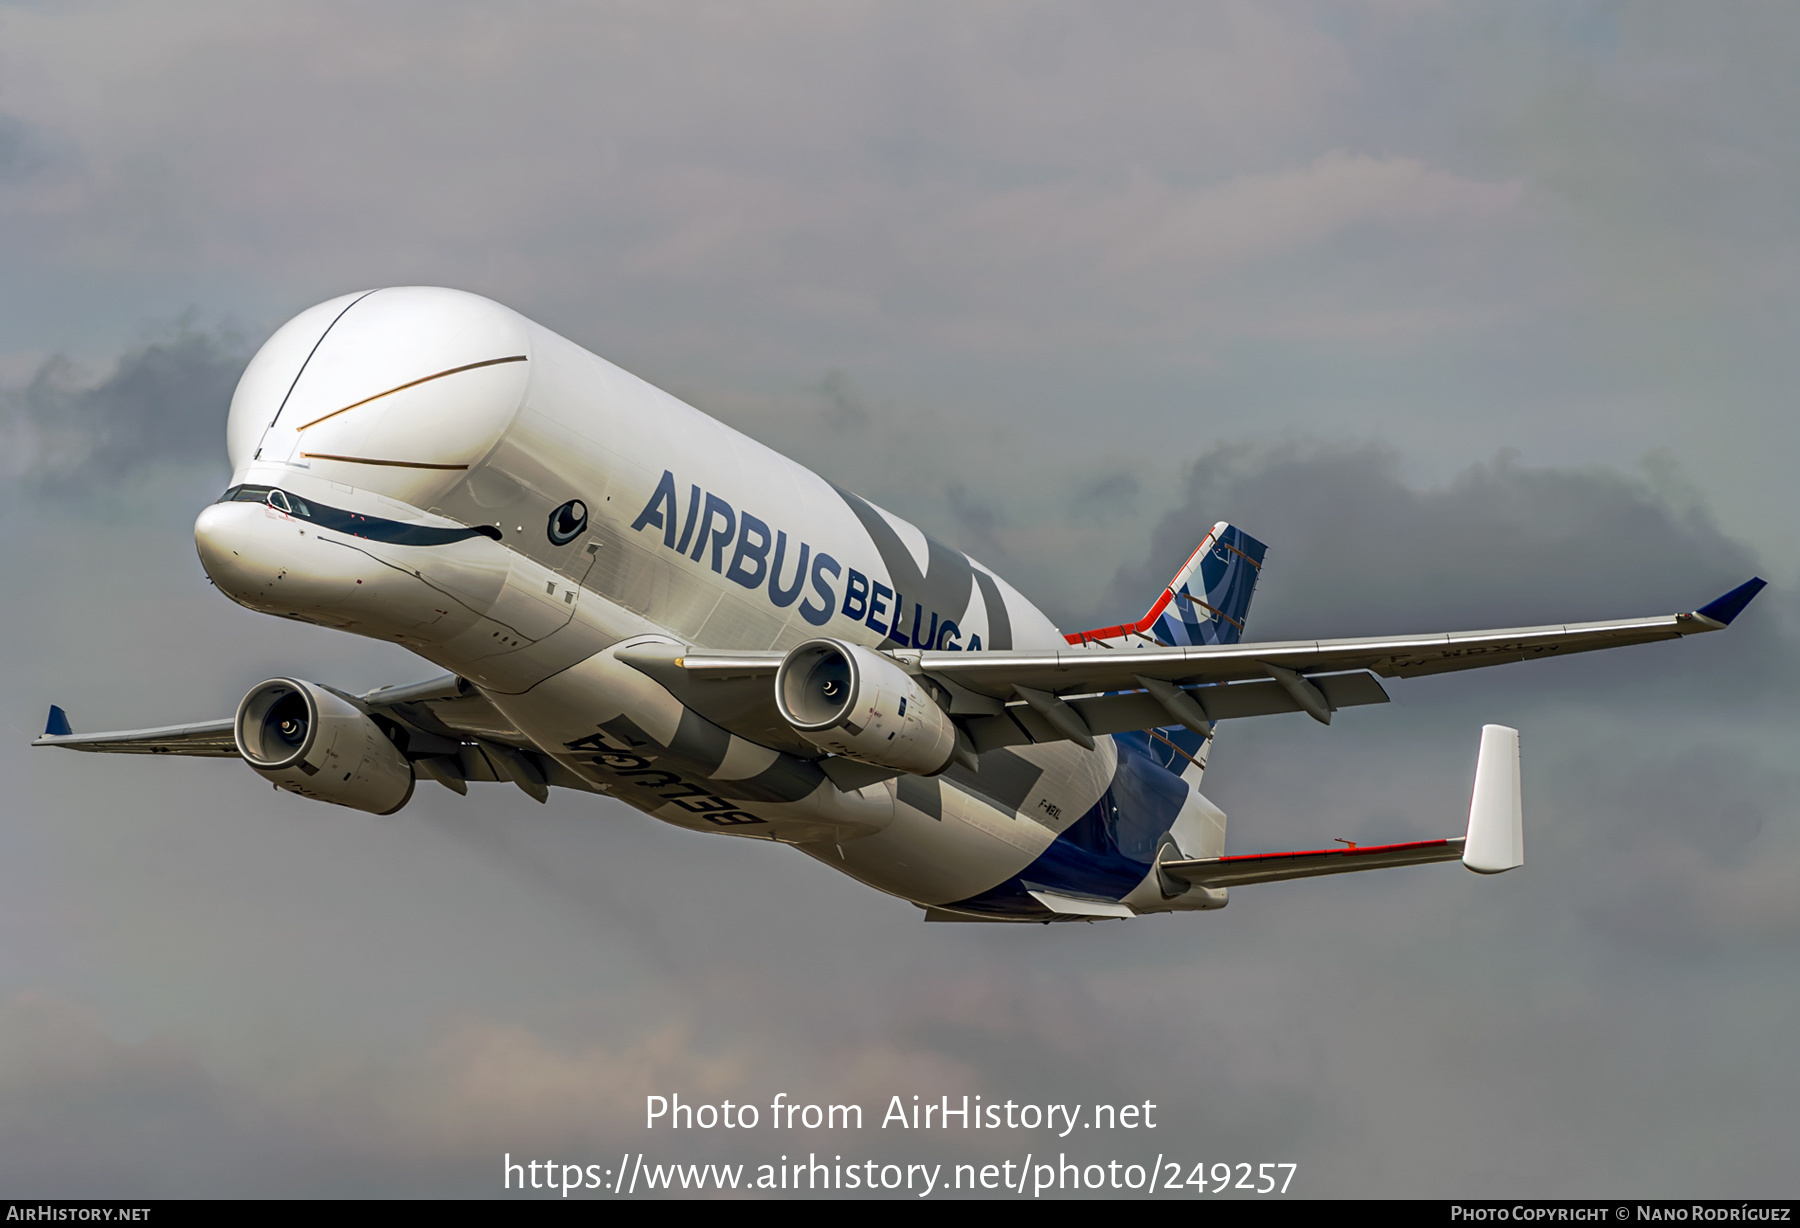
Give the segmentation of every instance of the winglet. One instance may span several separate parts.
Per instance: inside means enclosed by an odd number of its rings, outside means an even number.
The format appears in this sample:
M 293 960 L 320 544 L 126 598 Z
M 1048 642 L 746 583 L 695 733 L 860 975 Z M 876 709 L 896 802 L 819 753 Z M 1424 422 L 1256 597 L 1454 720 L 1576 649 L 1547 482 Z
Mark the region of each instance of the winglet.
M 66 712 L 59 706 L 51 704 L 44 736 L 67 736 L 73 733 Z
M 1697 610 L 1697 614 L 1722 625 L 1729 625 L 1767 584 L 1760 578 L 1753 578 Z
M 1496 725 L 1484 725 L 1482 733 L 1468 825 L 1462 859 L 1464 866 L 1478 873 L 1495 874 L 1522 865 L 1522 811 L 1519 760 L 1519 737 L 1517 729 Z

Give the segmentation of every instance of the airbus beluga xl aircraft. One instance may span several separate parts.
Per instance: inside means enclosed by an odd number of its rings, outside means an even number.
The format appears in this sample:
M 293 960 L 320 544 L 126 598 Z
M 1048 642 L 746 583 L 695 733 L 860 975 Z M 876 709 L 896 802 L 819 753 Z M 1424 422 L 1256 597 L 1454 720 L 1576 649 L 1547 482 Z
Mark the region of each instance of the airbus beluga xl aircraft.
M 423 778 L 466 796 L 469 782 L 508 781 L 541 802 L 553 786 L 613 796 L 680 828 L 782 841 L 945 922 L 1077 920 L 1223 907 L 1234 885 L 1455 859 L 1484 874 L 1522 864 L 1517 731 L 1484 727 L 1466 834 L 1427 842 L 1227 856 L 1224 814 L 1199 792 L 1215 720 L 1299 711 L 1327 724 L 1337 709 L 1387 701 L 1380 681 L 1685 636 L 1724 628 L 1764 586 L 1757 578 L 1691 613 L 1576 625 L 1334 641 L 1247 643 L 1241 637 L 1266 546 L 1232 524 L 1216 524 L 1141 620 L 1068 635 L 983 564 L 493 301 L 444 288 L 391 288 L 337 298 L 298 315 L 263 345 L 237 385 L 227 425 L 232 484 L 195 522 L 197 551 L 217 588 L 250 609 L 402 644 L 446 672 L 428 681 L 353 694 L 299 678 L 275 677 L 251 689 L 230 719 L 155 729 L 76 735 L 59 707 L 36 744 L 89 751 L 238 757 L 281 790 L 379 815 L 399 810 Z

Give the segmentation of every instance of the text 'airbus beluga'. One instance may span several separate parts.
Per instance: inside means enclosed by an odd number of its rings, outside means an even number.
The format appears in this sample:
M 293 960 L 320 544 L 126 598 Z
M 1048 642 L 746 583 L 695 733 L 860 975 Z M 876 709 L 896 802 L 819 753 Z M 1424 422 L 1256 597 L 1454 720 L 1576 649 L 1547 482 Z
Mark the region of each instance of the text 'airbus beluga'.
M 36 744 L 99 751 L 239 757 L 282 790 L 382 815 L 405 806 L 421 777 L 466 795 L 469 781 L 509 781 L 542 802 L 551 786 L 608 794 L 682 828 L 781 841 L 948 922 L 1077 920 L 1224 907 L 1230 886 L 1450 859 L 1489 874 L 1522 864 L 1517 731 L 1484 727 L 1466 833 L 1412 844 L 1226 856 L 1224 815 L 1199 792 L 1214 721 L 1296 711 L 1327 723 L 1336 709 L 1387 701 L 1379 681 L 1672 638 L 1724 628 L 1764 585 L 1755 579 L 1691 613 L 1578 625 L 1337 641 L 1248 644 L 1241 637 L 1266 546 L 1231 524 L 1216 524 L 1141 621 L 1067 636 L 995 573 L 916 528 L 492 301 L 443 288 L 394 288 L 347 296 L 304 311 L 266 342 L 241 378 L 229 415 L 230 489 L 196 521 L 197 550 L 215 585 L 244 607 L 402 644 L 447 672 L 434 680 L 355 695 L 303 679 L 275 677 L 252 689 L 229 720 L 120 733 L 74 734 L 59 707 Z

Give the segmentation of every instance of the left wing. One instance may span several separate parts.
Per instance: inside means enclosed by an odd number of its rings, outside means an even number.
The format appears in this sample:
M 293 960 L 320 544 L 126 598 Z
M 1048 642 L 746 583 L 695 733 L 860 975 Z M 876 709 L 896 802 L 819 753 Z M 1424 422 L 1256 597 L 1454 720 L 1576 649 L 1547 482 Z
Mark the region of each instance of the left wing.
M 1076 648 L 1042 651 L 898 651 L 890 654 L 904 666 L 939 683 L 951 697 L 950 714 L 958 718 L 978 753 L 1009 745 L 1070 739 L 1180 723 L 1201 730 L 1212 720 L 1303 710 L 1325 724 L 1338 708 L 1388 701 L 1375 675 L 1404 678 L 1685 637 L 1727 627 L 1766 584 L 1755 578 L 1693 612 L 1603 622 L 1410 636 L 1148 648 Z M 783 659 L 781 652 L 633 652 L 620 657 L 655 677 L 703 715 L 749 738 L 751 724 L 780 736 L 769 682 Z

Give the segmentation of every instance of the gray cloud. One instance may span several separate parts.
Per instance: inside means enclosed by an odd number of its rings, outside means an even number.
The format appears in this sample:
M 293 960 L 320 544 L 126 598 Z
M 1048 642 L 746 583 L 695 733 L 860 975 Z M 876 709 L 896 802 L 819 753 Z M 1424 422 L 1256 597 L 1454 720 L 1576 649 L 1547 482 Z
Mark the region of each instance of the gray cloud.
M 1148 560 L 1120 569 L 1115 590 L 1152 591 L 1216 518 L 1228 518 L 1271 544 L 1249 625 L 1253 638 L 1276 639 L 1525 625 L 1670 612 L 1694 607 L 1747 579 L 1760 565 L 1744 546 L 1721 533 L 1663 457 L 1646 476 L 1600 468 L 1536 469 L 1507 456 L 1470 468 L 1442 487 L 1418 488 L 1401 479 L 1399 456 L 1383 448 L 1296 443 L 1272 448 L 1222 447 L 1189 468 L 1183 505 L 1157 524 Z M 1606 867 L 1596 887 L 1556 884 L 1583 897 L 1581 915 L 1610 941 L 1685 953 L 1770 941 L 1800 925 L 1800 911 L 1780 885 L 1794 869 L 1784 849 L 1799 813 L 1787 760 L 1754 731 L 1760 721 L 1791 728 L 1780 708 L 1800 669 L 1792 595 L 1772 588 L 1727 632 L 1682 643 L 1514 666 L 1429 681 L 1387 683 L 1397 705 L 1448 700 L 1460 707 L 1500 704 L 1526 731 L 1527 754 L 1544 770 L 1545 811 L 1567 820 L 1546 832 L 1537 881 L 1565 879 L 1554 863 L 1566 860 Z M 1399 738 L 1419 733 L 1402 713 L 1370 710 L 1341 717 L 1364 728 L 1400 719 Z M 1637 707 L 1657 715 L 1646 724 L 1620 715 Z
M 25 506 L 0 523 L 1 691 L 24 733 L 56 699 L 86 728 L 210 717 L 273 671 L 360 687 L 429 673 L 396 649 L 247 614 L 206 590 L 186 527 L 221 465 L 219 423 L 242 351 L 193 329 L 141 346 L 142 325 L 196 304 L 261 336 L 306 304 L 374 283 L 454 284 L 491 294 L 981 555 L 1071 626 L 1136 615 L 1214 519 L 1230 518 L 1272 543 L 1253 635 L 1329 635 L 1624 615 L 1692 606 L 1763 568 L 1794 582 L 1794 133 L 1800 132 L 1790 9 L 1291 7 L 606 6 L 511 13 L 441 5 L 250 7 L 234 20 L 183 3 L 9 8 L 0 158 L 0 368 L 13 373 L 3 463 Z M 1525 732 L 1528 866 L 1492 881 L 1443 867 L 1244 890 L 1218 915 L 1049 930 L 940 926 L 784 850 L 675 833 L 609 803 L 432 790 L 384 821 L 277 796 L 236 765 L 81 757 L 0 745 L 10 803 L 0 831 L 0 1161 L 68 1192 L 493 1192 L 499 1148 L 631 1146 L 645 1077 L 690 1094 L 1158 1099 L 1169 1113 L 1158 1147 L 1209 1159 L 1295 1158 L 1305 1194 L 1786 1194 L 1797 1115 L 1792 596 L 1772 589 L 1723 635 L 1414 683 L 1324 729 L 1286 717 L 1222 726 L 1207 789 L 1231 814 L 1234 851 L 1444 834 L 1461 826 L 1478 724 L 1512 722 Z M 929 1144 L 937 1157 L 998 1155 L 1018 1139 Z
M 1077 518 L 1113 519 L 1136 511 L 1142 485 L 1135 475 L 1127 471 L 1118 471 L 1098 477 L 1078 488 L 1072 496 L 1073 512 Z
M 0 185 L 14 184 L 27 180 L 52 167 L 56 163 L 57 144 L 48 134 L 15 116 L 0 113 Z
M 869 409 L 844 372 L 834 370 L 827 373 L 819 386 L 819 391 L 827 404 L 827 425 L 838 430 L 860 430 L 868 426 L 870 415 Z
M 1442 486 L 1418 487 L 1403 480 L 1399 453 L 1381 446 L 1295 443 L 1273 447 L 1225 446 L 1200 457 L 1187 471 L 1182 505 L 1157 523 L 1147 559 L 1120 570 L 1114 584 L 1119 591 L 1155 591 L 1216 520 L 1227 519 L 1269 544 L 1271 552 L 1259 586 L 1252 624 L 1259 639 L 1520 625 L 1615 617 L 1697 606 L 1751 577 L 1762 565 L 1744 545 L 1724 535 L 1704 508 L 1681 501 L 1650 478 L 1604 467 L 1566 468 L 1526 465 L 1510 454 L 1470 467 Z M 1757 619 L 1733 634 L 1765 644 L 1776 619 L 1765 616 L 1780 597 L 1766 593 Z
M 204 332 L 184 325 L 165 338 L 123 355 L 111 373 L 97 382 L 83 383 L 70 361 L 58 358 L 45 362 L 28 384 L 1 397 L 7 441 L 6 475 L 69 497 L 93 495 L 153 474 L 158 466 L 203 467 L 222 477 L 228 470 L 223 447 L 223 430 L 232 392 L 249 356 L 243 339 L 229 333 Z

